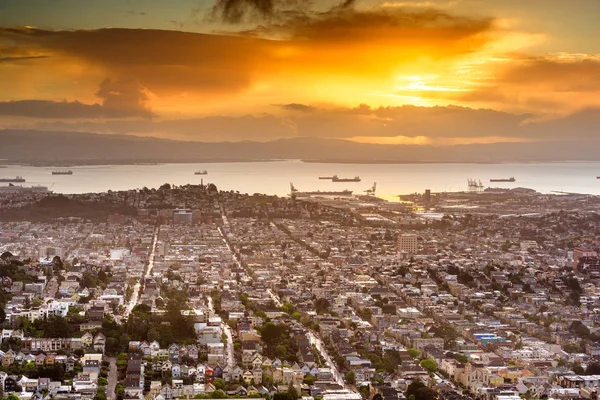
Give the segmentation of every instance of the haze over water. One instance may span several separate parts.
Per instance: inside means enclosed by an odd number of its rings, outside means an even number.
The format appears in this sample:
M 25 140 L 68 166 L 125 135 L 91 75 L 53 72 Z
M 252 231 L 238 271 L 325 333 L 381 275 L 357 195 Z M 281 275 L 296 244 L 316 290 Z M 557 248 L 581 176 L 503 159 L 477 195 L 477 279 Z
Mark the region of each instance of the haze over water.
M 600 195 L 600 180 L 596 179 L 600 172 L 600 163 L 495 164 L 355 164 L 305 163 L 296 160 L 286 161 L 238 163 L 131 165 L 81 166 L 68 167 L 74 175 L 52 175 L 53 167 L 10 166 L 0 169 L 0 178 L 24 177 L 26 181 L 22 186 L 41 185 L 48 186 L 52 191 L 65 194 L 137 189 L 145 187 L 156 188 L 165 183 L 178 185 L 206 183 L 215 183 L 220 190 L 235 190 L 245 193 L 260 193 L 284 196 L 289 193 L 291 181 L 299 191 L 352 189 L 355 194 L 361 194 L 377 181 L 377 196 L 390 200 L 397 200 L 396 195 L 423 191 L 428 188 L 434 192 L 467 190 L 467 178 L 479 179 L 485 187 L 531 188 L 543 193 L 559 191 Z M 328 180 L 319 180 L 318 176 L 330 176 L 336 174 L 344 179 L 359 175 L 363 181 L 334 183 Z M 515 176 L 516 182 L 489 183 L 490 178 L 507 178 Z M 209 175 L 194 175 L 195 171 L 207 170 Z

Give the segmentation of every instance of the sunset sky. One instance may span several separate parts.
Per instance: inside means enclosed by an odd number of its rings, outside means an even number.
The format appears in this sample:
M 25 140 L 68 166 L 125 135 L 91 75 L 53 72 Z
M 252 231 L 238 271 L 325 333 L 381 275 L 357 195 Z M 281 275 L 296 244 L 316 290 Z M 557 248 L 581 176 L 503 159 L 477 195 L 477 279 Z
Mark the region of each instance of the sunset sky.
M 305 136 L 340 138 L 376 143 L 451 144 L 595 138 L 600 115 L 600 0 L 385 0 L 381 1 L 235 0 L 205 1 L 125 0 L 0 0 L 0 127 L 132 134 L 201 141 L 267 140 Z

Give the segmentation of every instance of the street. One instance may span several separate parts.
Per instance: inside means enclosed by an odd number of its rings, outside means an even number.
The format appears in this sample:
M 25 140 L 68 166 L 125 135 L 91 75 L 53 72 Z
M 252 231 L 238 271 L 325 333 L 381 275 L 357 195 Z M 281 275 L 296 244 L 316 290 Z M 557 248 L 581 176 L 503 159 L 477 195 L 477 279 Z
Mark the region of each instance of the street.
M 307 331 L 307 336 L 309 339 L 310 343 L 314 345 L 321 354 L 325 360 L 328 366 L 331 370 L 335 381 L 346 389 L 352 390 L 345 382 L 343 376 L 338 370 L 336 365 L 328 353 L 322 340 L 315 334 L 311 331 Z
M 115 389 L 118 382 L 117 378 L 117 374 L 116 357 L 109 357 L 108 360 L 110 364 L 107 381 L 108 381 L 107 390 L 107 398 L 111 400 L 116 399 Z
M 149 257 L 148 264 L 144 273 L 140 280 L 134 285 L 133 292 L 131 296 L 130 300 L 126 306 L 125 311 L 123 315 L 123 320 L 126 320 L 139 300 L 141 286 L 144 281 L 146 276 L 150 275 L 154 264 L 155 251 L 160 227 L 156 227 L 152 243 L 151 247 L 152 246 Z

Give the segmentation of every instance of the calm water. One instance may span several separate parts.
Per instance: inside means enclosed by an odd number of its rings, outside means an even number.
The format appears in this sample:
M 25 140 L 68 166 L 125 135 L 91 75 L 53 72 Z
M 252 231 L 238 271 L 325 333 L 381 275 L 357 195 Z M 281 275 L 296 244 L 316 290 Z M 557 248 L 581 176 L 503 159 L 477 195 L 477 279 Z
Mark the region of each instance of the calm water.
M 292 181 L 299 191 L 352 189 L 355 194 L 361 193 L 377 182 L 377 195 L 390 200 L 396 199 L 395 195 L 423 191 L 430 188 L 433 192 L 467 190 L 467 178 L 479 179 L 487 187 L 527 187 L 543 192 L 560 191 L 595 194 L 600 195 L 600 180 L 595 178 L 600 174 L 600 163 L 501 164 L 331 164 L 305 163 L 298 161 L 279 161 L 275 162 L 143 165 L 74 166 L 69 168 L 75 173 L 69 176 L 51 175 L 52 167 L 9 166 L 0 170 L 0 177 L 22 176 L 27 180 L 23 185 L 43 185 L 58 193 L 80 193 L 132 189 L 145 187 L 156 188 L 166 182 L 177 185 L 192 183 L 209 182 L 216 184 L 221 190 L 237 190 L 241 192 L 274 194 L 283 196 L 289 193 L 289 185 Z M 318 176 L 330 176 L 336 174 L 342 178 L 358 175 L 362 178 L 361 182 L 334 183 L 327 180 L 319 180 Z M 508 178 L 512 176 L 516 178 L 516 183 L 490 183 L 489 178 Z M 199 170 L 208 170 L 208 175 L 202 176 L 193 174 Z

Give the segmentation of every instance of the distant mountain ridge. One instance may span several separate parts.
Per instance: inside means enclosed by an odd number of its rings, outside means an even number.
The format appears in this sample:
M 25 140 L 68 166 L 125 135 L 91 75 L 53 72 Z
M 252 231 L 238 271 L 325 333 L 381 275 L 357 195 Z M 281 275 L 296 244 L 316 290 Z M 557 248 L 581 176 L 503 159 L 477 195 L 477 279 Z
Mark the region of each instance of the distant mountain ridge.
M 125 163 L 140 162 L 251 161 L 277 159 L 298 159 L 329 162 L 383 163 L 456 162 L 475 163 L 500 162 L 600 161 L 599 140 L 584 141 L 474 144 L 445 146 L 373 144 L 360 143 L 347 140 L 300 137 L 291 139 L 282 139 L 266 142 L 243 141 L 239 142 L 189 142 L 147 137 L 76 132 L 20 130 L 0 130 L 0 159 L 6 160 L 0 162 L 41 164 L 64 163 Z

